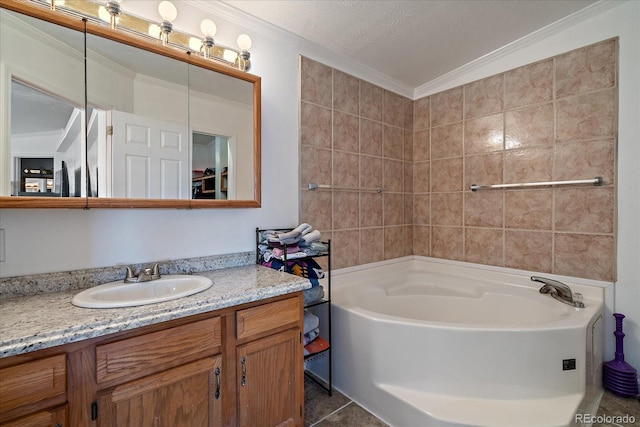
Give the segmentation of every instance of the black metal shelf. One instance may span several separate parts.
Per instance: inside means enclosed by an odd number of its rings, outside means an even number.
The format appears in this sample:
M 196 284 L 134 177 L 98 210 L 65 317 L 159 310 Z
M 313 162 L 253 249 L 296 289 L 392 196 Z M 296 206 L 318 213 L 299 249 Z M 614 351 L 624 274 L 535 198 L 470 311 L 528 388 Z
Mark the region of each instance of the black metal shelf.
M 327 333 L 319 335 L 330 345 L 327 348 L 304 357 L 305 367 L 305 376 L 315 382 L 327 392 L 330 397 L 332 394 L 332 365 L 331 354 L 332 350 L 331 331 L 331 248 L 331 240 L 320 241 L 328 246 L 328 250 L 314 255 L 310 255 L 303 257 L 287 259 L 287 245 L 283 243 L 284 253 L 282 259 L 276 258 L 279 261 L 283 262 L 286 270 L 288 261 L 293 261 L 327 257 L 327 268 L 325 273 L 327 289 L 325 291 L 325 296 L 320 300 L 305 305 L 304 309 L 316 307 L 326 306 L 326 311 Z M 306 364 L 323 358 L 328 356 L 327 371 L 327 381 L 320 378 L 314 373 L 306 369 Z M 256 263 L 261 264 L 260 240 L 262 231 L 275 231 L 284 232 L 291 231 L 294 227 L 282 228 L 272 228 L 262 229 L 256 226 Z

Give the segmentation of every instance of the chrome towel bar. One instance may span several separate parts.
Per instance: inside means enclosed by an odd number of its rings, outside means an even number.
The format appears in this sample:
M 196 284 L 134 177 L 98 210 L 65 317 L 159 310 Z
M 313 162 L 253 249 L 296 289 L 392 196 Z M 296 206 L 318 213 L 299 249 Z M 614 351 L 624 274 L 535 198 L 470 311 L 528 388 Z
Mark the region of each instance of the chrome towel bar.
M 517 188 L 541 186 L 562 185 L 591 184 L 598 186 L 603 185 L 604 181 L 602 177 L 596 177 L 592 179 L 575 180 L 555 181 L 542 182 L 522 183 L 501 184 L 491 185 L 479 185 L 473 184 L 469 186 L 470 191 L 475 191 L 483 189 Z
M 312 183 L 308 183 L 308 190 L 325 189 L 329 189 L 347 191 L 361 191 L 381 193 L 386 190 L 382 187 L 370 188 L 361 188 L 339 187 L 334 187 L 330 185 Z

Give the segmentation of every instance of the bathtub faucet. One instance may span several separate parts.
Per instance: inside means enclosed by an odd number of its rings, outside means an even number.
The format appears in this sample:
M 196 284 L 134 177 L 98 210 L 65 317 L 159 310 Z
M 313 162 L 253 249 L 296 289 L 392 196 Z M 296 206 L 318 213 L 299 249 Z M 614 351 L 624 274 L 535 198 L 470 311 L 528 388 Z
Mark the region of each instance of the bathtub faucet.
M 555 299 L 566 304 L 579 308 L 583 308 L 585 307 L 582 301 L 582 295 L 578 293 L 573 294 L 569 286 L 559 281 L 537 276 L 531 276 L 531 281 L 539 282 L 544 284 L 539 290 L 540 293 L 549 294 Z

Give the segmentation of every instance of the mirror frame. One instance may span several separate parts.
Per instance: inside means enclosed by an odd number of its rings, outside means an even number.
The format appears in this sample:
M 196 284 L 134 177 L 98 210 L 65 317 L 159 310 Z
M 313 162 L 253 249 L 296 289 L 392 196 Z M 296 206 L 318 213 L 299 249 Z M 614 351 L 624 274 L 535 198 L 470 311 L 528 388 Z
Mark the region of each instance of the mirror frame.
M 179 208 L 187 209 L 200 208 L 261 208 L 261 78 L 256 76 L 188 52 L 165 46 L 142 37 L 137 37 L 123 30 L 113 30 L 108 26 L 89 21 L 85 22 L 80 18 L 74 17 L 31 4 L 14 0 L 0 0 L 0 8 L 6 9 L 59 25 L 84 33 L 91 34 L 125 44 L 196 66 L 249 82 L 253 84 L 253 150 L 254 196 L 253 200 L 228 200 L 216 199 L 212 200 L 194 199 L 142 199 L 83 197 L 69 198 L 71 197 L 49 198 L 22 196 L 0 196 L 0 208 L 81 208 L 85 209 L 98 208 Z

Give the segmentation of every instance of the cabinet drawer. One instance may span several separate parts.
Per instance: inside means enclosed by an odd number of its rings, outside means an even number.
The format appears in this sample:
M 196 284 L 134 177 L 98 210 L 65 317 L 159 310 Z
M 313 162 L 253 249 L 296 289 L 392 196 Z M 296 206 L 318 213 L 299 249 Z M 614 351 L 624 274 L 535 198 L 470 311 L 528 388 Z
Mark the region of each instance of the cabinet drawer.
M 63 396 L 62 402 L 66 393 L 66 354 L 55 356 L 25 363 L 0 370 L 0 413 L 4 413 L 19 407 L 59 396 Z
M 98 384 L 120 379 L 131 380 L 197 359 L 217 353 L 221 344 L 221 323 L 220 318 L 216 317 L 173 328 L 98 346 L 96 348 L 96 374 Z
M 239 310 L 236 314 L 236 330 L 237 338 L 241 339 L 267 332 L 280 327 L 288 325 L 295 325 L 300 319 L 302 315 L 302 307 L 300 298 L 292 298 L 284 300 L 278 301 L 247 309 Z
M 67 405 L 65 405 L 60 407 L 46 410 L 12 421 L 2 423 L 2 427 L 52 427 L 57 426 L 66 427 L 68 426 L 67 417 Z

